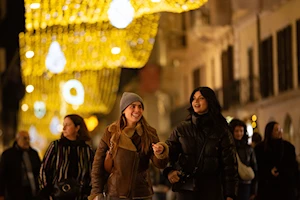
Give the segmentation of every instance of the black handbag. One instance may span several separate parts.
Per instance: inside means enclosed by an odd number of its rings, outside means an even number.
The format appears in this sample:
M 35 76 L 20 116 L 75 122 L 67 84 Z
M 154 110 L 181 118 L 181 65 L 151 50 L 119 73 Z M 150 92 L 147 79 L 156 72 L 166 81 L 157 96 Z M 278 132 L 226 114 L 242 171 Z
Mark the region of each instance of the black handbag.
M 208 139 L 206 138 L 204 143 L 197 161 L 194 169 L 192 173 L 185 173 L 184 171 L 180 170 L 181 174 L 179 175 L 180 179 L 179 182 L 172 184 L 172 190 L 173 192 L 188 191 L 196 191 L 195 177 L 195 173 L 196 175 L 198 169 L 198 165 L 199 165 Z
M 53 186 L 53 191 L 52 195 L 51 195 L 53 199 L 58 200 L 73 199 L 73 200 L 81 195 L 82 188 L 82 184 L 79 183 L 79 182 L 72 178 L 73 179 L 65 179 L 55 183 L 54 188 Z

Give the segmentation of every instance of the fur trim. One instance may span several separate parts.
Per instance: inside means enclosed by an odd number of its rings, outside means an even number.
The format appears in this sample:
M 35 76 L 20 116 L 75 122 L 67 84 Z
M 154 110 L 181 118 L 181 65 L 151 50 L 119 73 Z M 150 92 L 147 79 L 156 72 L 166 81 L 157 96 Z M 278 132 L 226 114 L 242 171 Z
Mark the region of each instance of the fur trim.
M 104 198 L 104 195 L 102 194 L 90 194 L 92 195 L 88 196 L 88 200 L 94 200 L 95 197 L 98 197 L 98 200 L 100 200 Z
M 139 136 L 142 136 L 143 134 L 143 129 L 141 123 L 138 123 L 135 128 L 127 127 L 124 128 L 122 132 L 123 133 L 128 137 L 131 138 L 136 130 L 136 132 L 137 132 Z
M 131 139 L 132 138 L 130 138 L 124 134 L 121 134 L 120 137 L 118 146 L 121 148 L 133 151 L 137 151 L 137 149 L 135 145 L 133 143 Z
M 154 153 L 157 158 L 160 159 L 164 159 L 168 158 L 169 154 L 169 149 L 168 145 L 164 142 L 160 142 L 156 143 L 159 144 L 163 146 L 164 147 L 164 151 L 160 154 L 158 154 Z
M 113 122 L 110 126 L 109 124 L 108 131 L 112 133 L 113 133 L 117 131 L 117 125 L 115 121 L 114 124 Z

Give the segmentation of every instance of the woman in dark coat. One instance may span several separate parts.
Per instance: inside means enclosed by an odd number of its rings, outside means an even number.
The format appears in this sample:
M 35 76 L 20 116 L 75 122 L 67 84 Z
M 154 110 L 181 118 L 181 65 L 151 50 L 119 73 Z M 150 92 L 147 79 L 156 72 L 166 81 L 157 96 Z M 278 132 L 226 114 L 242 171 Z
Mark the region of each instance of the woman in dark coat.
M 227 123 L 221 112 L 221 108 L 219 103 L 213 90 L 207 87 L 198 87 L 191 93 L 190 100 L 189 117 L 175 128 L 167 141 L 169 148 L 169 152 L 170 166 L 163 171 L 165 175 L 173 185 L 173 189 L 176 193 L 177 200 L 197 200 L 201 199 L 206 200 L 230 200 L 235 199 L 237 195 L 238 179 L 236 152 L 233 137 L 230 131 Z M 200 162 L 197 161 L 202 153 Z
M 248 138 L 246 126 L 244 122 L 238 119 L 232 119 L 229 124 L 235 141 L 237 152 L 242 163 L 252 168 L 255 174 L 257 173 L 257 168 L 256 157 L 254 151 L 254 149 L 249 145 L 248 144 Z M 237 200 L 252 200 L 255 198 L 257 191 L 257 179 L 256 177 L 252 180 L 244 180 L 240 178 L 239 179 L 239 183 L 238 196 Z
M 298 165 L 296 160 L 295 147 L 290 143 L 282 139 L 282 130 L 278 122 L 273 121 L 266 124 L 265 132 L 264 141 L 260 143 L 255 147 L 255 151 L 257 160 L 258 168 L 258 200 L 281 200 L 283 199 L 288 200 L 294 200 L 296 195 L 297 182 L 297 178 L 298 174 L 297 167 Z
M 91 177 L 90 177 L 94 155 L 93 151 L 87 142 L 90 140 L 89 133 L 83 118 L 76 114 L 71 114 L 64 117 L 63 127 L 63 131 L 61 135 L 61 139 L 51 142 L 44 156 L 40 170 L 39 182 L 41 191 L 41 195 L 44 199 L 65 200 L 86 200 L 91 190 Z M 62 191 L 71 191 L 66 193 Z

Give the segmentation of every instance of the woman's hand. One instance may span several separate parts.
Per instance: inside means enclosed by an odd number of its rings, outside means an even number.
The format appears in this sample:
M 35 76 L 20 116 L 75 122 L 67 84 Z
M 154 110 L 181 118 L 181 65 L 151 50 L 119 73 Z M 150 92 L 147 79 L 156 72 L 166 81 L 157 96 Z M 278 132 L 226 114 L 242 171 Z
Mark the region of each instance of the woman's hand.
M 226 200 L 233 200 L 233 198 L 229 197 L 227 197 Z
M 164 147 L 160 144 L 156 144 L 152 143 L 152 148 L 154 153 L 158 155 L 162 153 L 163 153 L 164 149 Z
M 171 171 L 168 175 L 168 179 L 171 184 L 173 184 L 177 182 L 179 182 L 180 179 L 179 174 L 180 176 L 180 172 L 176 170 Z

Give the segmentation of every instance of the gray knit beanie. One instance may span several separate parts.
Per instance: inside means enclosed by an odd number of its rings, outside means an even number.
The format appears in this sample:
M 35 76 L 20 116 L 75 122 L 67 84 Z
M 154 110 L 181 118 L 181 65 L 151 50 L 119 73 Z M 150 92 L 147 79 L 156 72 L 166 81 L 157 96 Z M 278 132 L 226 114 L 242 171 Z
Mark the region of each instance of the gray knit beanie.
M 137 101 L 141 103 L 144 110 L 144 108 L 143 99 L 138 95 L 134 93 L 128 92 L 124 92 L 121 98 L 120 103 L 120 109 L 121 113 L 132 103 Z

